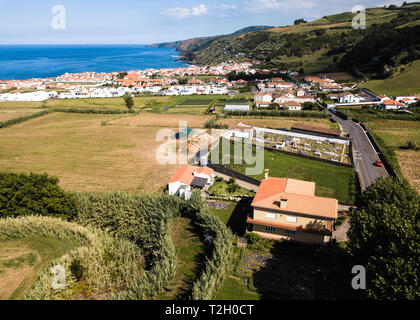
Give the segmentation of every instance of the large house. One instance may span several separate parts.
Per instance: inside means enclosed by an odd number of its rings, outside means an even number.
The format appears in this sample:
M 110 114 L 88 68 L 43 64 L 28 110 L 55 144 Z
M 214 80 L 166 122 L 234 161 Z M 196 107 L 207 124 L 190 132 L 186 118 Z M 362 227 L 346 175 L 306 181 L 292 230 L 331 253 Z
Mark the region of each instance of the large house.
M 209 186 L 213 183 L 215 175 L 213 170 L 207 167 L 195 167 L 188 165 L 179 169 L 173 176 L 170 180 L 168 184 L 169 192 L 170 195 L 174 195 L 182 197 L 186 199 L 190 199 L 192 194 L 193 189 L 202 189 L 207 186 Z
M 386 99 L 388 100 L 383 100 L 383 101 L 379 106 L 379 108 L 386 110 L 396 110 L 403 109 L 406 107 L 403 103 L 396 101 L 392 99 Z
M 275 178 L 269 178 L 266 172 L 266 177 L 262 182 L 252 203 L 253 211 L 247 219 L 248 231 L 258 233 L 264 238 L 279 240 L 292 240 L 309 243 L 324 243 L 332 234 L 333 227 L 338 215 L 338 200 L 334 199 L 315 196 L 315 183 L 291 179 Z

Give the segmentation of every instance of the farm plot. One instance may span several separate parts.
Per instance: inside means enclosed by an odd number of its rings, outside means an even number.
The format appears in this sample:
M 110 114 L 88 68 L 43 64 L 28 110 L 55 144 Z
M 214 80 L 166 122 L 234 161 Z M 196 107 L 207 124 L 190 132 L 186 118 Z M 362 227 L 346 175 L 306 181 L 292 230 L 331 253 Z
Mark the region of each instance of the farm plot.
M 273 119 L 268 117 L 264 118 L 254 118 L 246 117 L 244 118 L 237 117 L 233 118 L 222 119 L 218 122 L 221 124 L 225 124 L 229 126 L 236 125 L 241 122 L 247 125 L 252 126 L 277 129 L 281 128 L 290 129 L 293 125 L 300 124 L 310 125 L 325 128 L 330 128 L 335 129 L 337 126 L 327 119 L 306 119 L 289 117 Z
M 160 144 L 156 142 L 157 133 L 163 126 L 177 131 L 178 125 L 178 118 L 171 115 L 142 114 L 136 119 L 129 118 L 124 121 L 134 121 L 135 125 L 128 125 L 123 122 L 118 125 L 102 126 L 101 122 L 114 120 L 116 115 L 100 115 L 56 113 L 0 130 L 0 171 L 46 173 L 60 178 L 60 186 L 67 190 L 80 191 L 112 191 L 116 190 L 132 192 L 144 191 L 151 192 L 156 192 L 162 189 L 173 174 L 178 169 L 179 165 L 160 165 L 156 159 L 156 152 Z M 199 126 L 207 120 L 205 116 L 191 116 L 188 122 L 191 127 Z
M 409 140 L 419 147 L 420 145 L 420 123 L 417 121 L 382 120 L 376 120 L 374 121 L 369 121 L 367 124 L 384 152 L 390 157 L 397 170 L 405 177 L 416 190 L 420 193 L 420 150 L 407 150 Z
M 99 109 L 110 109 L 127 110 L 124 100 L 121 96 L 120 98 L 101 98 L 79 99 L 72 99 L 50 100 L 46 102 L 46 107 L 63 108 L 76 108 Z M 182 98 L 150 96 L 133 97 L 134 105 L 133 110 L 159 111 L 166 106 L 173 106 L 183 99 Z
M 179 121 L 186 121 L 188 127 L 193 128 L 203 128 L 205 122 L 212 118 L 212 116 L 200 115 L 192 115 L 184 114 L 180 115 L 172 114 L 160 114 L 146 113 L 142 113 L 134 117 L 129 117 L 122 119 L 117 120 L 110 123 L 112 125 L 119 125 L 133 127 L 152 127 L 171 128 L 175 128 L 179 127 Z
M 0 122 L 4 122 L 5 121 L 22 117 L 34 114 L 42 111 L 46 109 L 28 108 L 0 108 Z

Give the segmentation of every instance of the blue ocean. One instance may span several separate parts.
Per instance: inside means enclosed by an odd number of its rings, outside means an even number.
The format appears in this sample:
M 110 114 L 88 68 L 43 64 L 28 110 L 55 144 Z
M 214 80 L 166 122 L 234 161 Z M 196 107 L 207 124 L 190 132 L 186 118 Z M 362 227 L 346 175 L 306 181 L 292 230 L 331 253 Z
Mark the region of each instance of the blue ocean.
M 149 48 L 144 45 L 33 45 L 0 45 L 0 80 L 39 78 L 52 77 L 61 75 L 67 72 L 72 73 L 76 73 L 88 71 L 95 72 L 111 72 L 133 70 L 141 70 L 149 68 L 165 68 L 182 67 L 187 65 L 185 62 L 179 61 L 178 53 L 175 49 L 159 48 Z

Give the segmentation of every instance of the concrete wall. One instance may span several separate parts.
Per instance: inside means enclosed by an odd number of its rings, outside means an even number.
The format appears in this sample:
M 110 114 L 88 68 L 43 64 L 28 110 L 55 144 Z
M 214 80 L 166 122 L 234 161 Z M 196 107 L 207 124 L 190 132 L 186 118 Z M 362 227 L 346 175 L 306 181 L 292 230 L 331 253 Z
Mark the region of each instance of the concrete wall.
M 296 236 L 292 237 L 286 235 L 284 229 L 275 228 L 277 229 L 274 233 L 266 232 L 264 226 L 254 225 L 253 228 L 253 232 L 257 233 L 262 237 L 267 239 L 280 240 L 298 241 L 299 242 L 319 244 L 320 243 L 324 243 L 326 237 L 322 235 L 308 233 L 302 232 L 296 232 Z
M 262 209 L 254 208 L 254 219 L 260 221 L 271 223 L 275 223 L 285 225 L 289 225 L 296 228 L 302 227 L 303 228 L 319 230 L 324 230 L 326 225 L 327 219 L 316 218 L 307 216 L 289 213 L 279 213 L 273 210 Z M 296 217 L 296 223 L 292 222 L 293 221 L 288 221 L 287 217 Z M 266 214 L 275 214 L 275 219 L 268 218 Z

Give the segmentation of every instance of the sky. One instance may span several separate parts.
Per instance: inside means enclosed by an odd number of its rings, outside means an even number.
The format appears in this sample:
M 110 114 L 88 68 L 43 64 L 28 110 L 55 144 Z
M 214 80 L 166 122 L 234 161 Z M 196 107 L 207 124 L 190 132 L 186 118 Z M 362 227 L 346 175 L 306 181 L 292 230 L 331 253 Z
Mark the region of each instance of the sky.
M 393 4 L 400 4 L 404 1 L 390 0 L 151 0 L 105 0 L 0 0 L 0 44 L 146 44 L 188 39 L 194 37 L 227 34 L 234 32 L 244 27 L 258 25 L 282 26 L 292 24 L 296 19 L 303 18 L 309 21 L 331 14 L 351 11 L 355 5 L 362 5 L 367 8 Z

